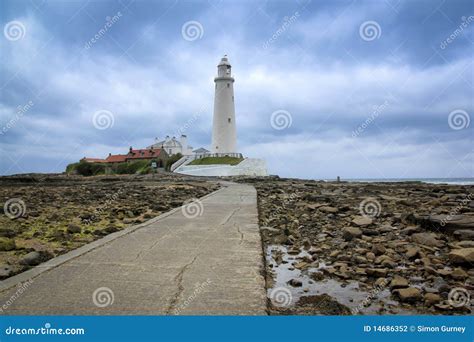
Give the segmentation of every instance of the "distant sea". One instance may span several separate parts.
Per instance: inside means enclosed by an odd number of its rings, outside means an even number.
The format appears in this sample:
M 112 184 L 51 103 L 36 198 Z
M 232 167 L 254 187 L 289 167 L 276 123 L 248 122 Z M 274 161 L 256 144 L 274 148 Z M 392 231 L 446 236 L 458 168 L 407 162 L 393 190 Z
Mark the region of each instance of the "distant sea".
M 355 179 L 347 179 L 341 178 L 341 181 L 358 182 L 411 182 L 409 181 L 415 182 L 415 181 L 427 183 L 438 184 L 447 184 L 468 185 L 474 185 L 474 178 L 383 178 L 377 179 L 379 178 Z M 327 181 L 334 181 L 334 179 L 331 179 Z

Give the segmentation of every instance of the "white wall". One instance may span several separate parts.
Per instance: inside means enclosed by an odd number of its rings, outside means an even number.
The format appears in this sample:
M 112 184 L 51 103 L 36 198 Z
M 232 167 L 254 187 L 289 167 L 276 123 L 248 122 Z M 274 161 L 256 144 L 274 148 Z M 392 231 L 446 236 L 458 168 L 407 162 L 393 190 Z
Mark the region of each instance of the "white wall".
M 268 176 L 265 160 L 261 159 L 247 158 L 237 165 L 222 165 L 218 164 L 214 165 L 187 165 L 178 167 L 174 172 L 190 175 L 201 176 L 237 176 L 241 175 L 256 176 Z

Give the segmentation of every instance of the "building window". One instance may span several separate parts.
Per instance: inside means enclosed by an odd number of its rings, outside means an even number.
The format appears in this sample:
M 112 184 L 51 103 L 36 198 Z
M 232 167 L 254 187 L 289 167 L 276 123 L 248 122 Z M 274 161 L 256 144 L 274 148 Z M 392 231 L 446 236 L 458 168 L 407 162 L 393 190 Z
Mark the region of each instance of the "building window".
M 234 96 L 232 96 L 232 100 L 234 103 Z
M 228 123 L 231 123 L 231 118 L 228 118 Z
M 227 87 L 229 88 L 230 87 L 230 83 L 227 83 Z
M 172 149 L 169 149 L 169 154 L 172 154 Z

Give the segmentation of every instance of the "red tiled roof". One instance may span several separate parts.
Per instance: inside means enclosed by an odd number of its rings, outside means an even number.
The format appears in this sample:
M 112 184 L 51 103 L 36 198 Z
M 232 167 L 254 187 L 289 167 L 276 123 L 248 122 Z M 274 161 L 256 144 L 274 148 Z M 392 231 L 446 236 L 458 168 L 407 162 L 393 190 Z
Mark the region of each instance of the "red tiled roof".
M 105 162 L 109 163 L 120 162 L 125 162 L 126 160 L 127 155 L 109 155 L 105 160 Z
M 147 148 L 149 149 L 131 149 L 128 154 L 110 155 L 105 159 L 93 158 L 83 158 L 82 160 L 87 162 L 96 163 L 118 163 L 125 162 L 129 160 L 148 159 L 156 158 L 160 156 L 162 149 L 153 149 Z
M 159 156 L 162 150 L 160 149 L 136 149 L 134 150 L 130 150 L 130 151 L 126 156 L 126 160 L 133 159 L 148 159 L 155 158 Z

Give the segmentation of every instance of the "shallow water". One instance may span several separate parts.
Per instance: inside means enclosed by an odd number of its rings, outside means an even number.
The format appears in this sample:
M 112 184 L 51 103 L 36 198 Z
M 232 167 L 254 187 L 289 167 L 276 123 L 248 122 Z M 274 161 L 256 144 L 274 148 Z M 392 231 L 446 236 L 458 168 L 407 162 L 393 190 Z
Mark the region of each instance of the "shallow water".
M 288 254 L 287 248 L 279 245 L 269 245 L 266 251 L 266 260 L 268 265 L 273 265 L 274 283 L 272 288 L 268 289 L 267 296 L 271 299 L 272 290 L 279 288 L 283 288 L 290 291 L 291 295 L 286 303 L 287 307 L 294 307 L 301 297 L 325 294 L 329 295 L 340 303 L 348 307 L 355 314 L 381 314 L 380 309 L 384 308 L 383 313 L 402 314 L 415 314 L 416 312 L 401 308 L 398 302 L 390 298 L 390 291 L 388 287 L 379 289 L 361 289 L 357 280 L 347 280 L 341 281 L 330 278 L 325 274 L 321 281 L 316 281 L 309 276 L 313 273 L 319 272 L 327 266 L 324 260 L 312 263 L 314 266 L 301 270 L 294 268 L 293 264 L 299 262 L 305 256 L 310 256 L 307 252 L 302 249 L 298 255 L 292 255 Z M 273 253 L 278 251 L 281 252 L 283 262 L 278 265 L 274 259 Z M 302 287 L 293 287 L 287 283 L 292 279 L 299 279 L 302 283 Z

